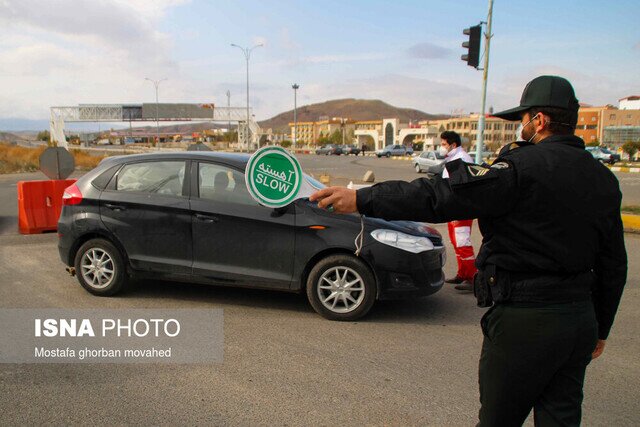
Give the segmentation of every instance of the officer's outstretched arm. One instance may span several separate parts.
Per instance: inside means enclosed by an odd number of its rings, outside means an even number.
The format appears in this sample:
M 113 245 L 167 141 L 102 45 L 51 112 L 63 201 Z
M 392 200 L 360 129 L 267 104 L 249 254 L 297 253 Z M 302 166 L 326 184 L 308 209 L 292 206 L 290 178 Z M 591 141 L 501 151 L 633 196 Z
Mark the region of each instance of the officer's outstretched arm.
M 360 213 L 389 220 L 406 220 L 436 222 L 445 222 L 453 220 L 471 219 L 481 217 L 496 217 L 508 213 L 517 199 L 517 175 L 510 162 L 502 161 L 489 168 L 465 163 L 461 159 L 446 164 L 449 174 L 449 178 L 436 177 L 432 179 L 420 178 L 409 183 L 402 181 L 389 181 L 358 190 L 356 194 L 357 209 Z

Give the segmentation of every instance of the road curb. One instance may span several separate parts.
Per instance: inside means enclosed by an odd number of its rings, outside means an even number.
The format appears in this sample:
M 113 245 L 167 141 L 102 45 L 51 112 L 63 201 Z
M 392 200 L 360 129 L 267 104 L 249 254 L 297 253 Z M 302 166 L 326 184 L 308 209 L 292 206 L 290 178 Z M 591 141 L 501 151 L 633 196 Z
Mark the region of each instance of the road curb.
M 613 166 L 615 167 L 610 167 L 611 172 L 616 172 L 635 173 L 640 173 L 640 167 L 617 167 Z
M 640 215 L 622 214 L 621 216 L 622 218 L 624 230 L 628 232 L 640 233 Z

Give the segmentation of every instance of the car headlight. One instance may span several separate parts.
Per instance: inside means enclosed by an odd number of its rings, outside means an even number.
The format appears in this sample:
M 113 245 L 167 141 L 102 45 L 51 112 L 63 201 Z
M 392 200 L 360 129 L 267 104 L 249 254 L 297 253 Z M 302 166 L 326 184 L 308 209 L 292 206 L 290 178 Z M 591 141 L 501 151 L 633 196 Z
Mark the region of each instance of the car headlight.
M 413 253 L 419 253 L 434 249 L 434 246 L 430 239 L 426 237 L 415 236 L 392 230 L 384 229 L 378 229 L 371 232 L 371 236 L 376 240 L 381 243 L 403 250 Z

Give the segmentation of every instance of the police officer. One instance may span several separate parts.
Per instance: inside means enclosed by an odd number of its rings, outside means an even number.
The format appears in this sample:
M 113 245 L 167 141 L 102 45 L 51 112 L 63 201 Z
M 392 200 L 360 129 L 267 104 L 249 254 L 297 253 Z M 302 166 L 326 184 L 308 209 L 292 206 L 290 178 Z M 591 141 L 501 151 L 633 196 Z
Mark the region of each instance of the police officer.
M 445 164 L 450 178 L 418 179 L 412 182 L 389 181 L 356 191 L 338 187 L 323 189 L 310 196 L 322 207 L 332 206 L 337 213 L 356 212 L 385 219 L 442 222 L 477 217 L 483 240 L 476 262 L 479 271 L 473 286 L 480 306 L 491 306 L 480 321 L 484 336 L 479 368 L 480 398 L 480 426 L 514 426 L 522 424 L 533 408 L 536 425 L 579 425 L 581 418 L 582 391 L 586 366 L 603 352 L 626 281 L 627 263 L 620 212 L 621 195 L 616 177 L 585 150 L 583 141 L 574 135 L 579 107 L 571 83 L 558 76 L 540 76 L 525 86 L 519 106 L 494 115 L 509 120 L 520 120 L 523 126 L 522 136 L 526 143 L 504 151 L 491 167 L 466 164 L 460 160 Z

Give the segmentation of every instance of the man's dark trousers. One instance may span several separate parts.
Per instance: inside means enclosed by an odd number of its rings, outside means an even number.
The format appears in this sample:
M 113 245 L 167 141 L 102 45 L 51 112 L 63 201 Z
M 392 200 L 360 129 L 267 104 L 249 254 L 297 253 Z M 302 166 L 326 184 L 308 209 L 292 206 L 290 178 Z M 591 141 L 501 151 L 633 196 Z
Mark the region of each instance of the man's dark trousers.
M 533 407 L 535 424 L 539 426 L 576 426 L 580 424 L 581 416 L 582 391 L 586 367 L 589 363 L 597 340 L 597 324 L 592 301 L 549 305 L 517 303 L 497 304 L 486 313 L 481 322 L 484 338 L 479 367 L 480 397 L 481 403 L 480 426 L 521 426 Z

